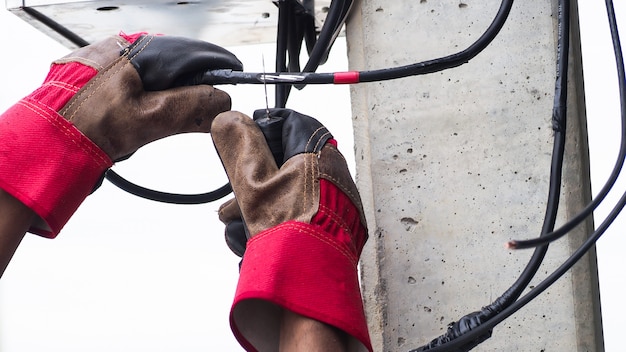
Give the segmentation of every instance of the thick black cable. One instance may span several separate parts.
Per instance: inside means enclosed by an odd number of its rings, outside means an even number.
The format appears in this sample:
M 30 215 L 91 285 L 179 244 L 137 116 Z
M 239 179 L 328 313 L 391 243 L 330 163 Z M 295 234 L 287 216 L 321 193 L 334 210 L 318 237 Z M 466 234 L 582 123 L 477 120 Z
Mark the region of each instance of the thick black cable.
M 569 41 L 570 5 L 569 0 L 560 0 L 558 7 L 558 30 L 556 71 L 554 101 L 552 115 L 552 122 L 554 133 L 554 137 L 547 202 L 541 234 L 547 234 L 553 230 L 556 222 L 560 198 L 563 162 L 566 138 L 567 94 L 567 77 L 569 65 Z M 548 245 L 537 247 L 528 263 L 516 281 L 497 299 L 480 310 L 466 315 L 448 327 L 447 332 L 427 344 L 410 352 L 429 351 L 436 346 L 447 346 L 451 342 L 463 336 L 469 336 L 466 343 L 460 346 L 462 350 L 468 350 L 483 342 L 492 335 L 490 329 L 482 334 L 474 333 L 475 329 L 493 318 L 517 300 L 534 277 L 541 265 L 548 250 Z
M 112 184 L 125 191 L 134 195 L 151 200 L 167 203 L 176 204 L 198 204 L 212 202 L 220 199 L 231 193 L 233 191 L 229 183 L 213 191 L 200 194 L 188 194 L 190 195 L 170 193 L 152 190 L 144 187 L 139 186 L 125 179 L 111 169 L 106 171 L 105 176 Z
M 289 32 L 289 16 L 291 13 L 292 5 L 292 0 L 281 0 L 277 2 L 278 8 L 277 38 L 276 41 L 276 54 L 275 69 L 278 71 L 287 71 L 287 56 Z M 275 108 L 284 108 L 286 104 L 288 97 L 289 86 L 283 85 L 275 86 Z
M 319 66 L 326 62 L 330 51 L 344 24 L 352 6 L 352 0 L 332 0 L 328 10 L 325 22 L 318 36 L 315 46 L 309 55 L 309 59 L 302 72 L 315 72 Z
M 412 64 L 397 67 L 365 71 L 354 71 L 355 75 L 359 77 L 358 81 L 348 82 L 349 83 L 360 83 L 382 81 L 438 72 L 451 68 L 457 67 L 467 63 L 481 52 L 493 41 L 504 25 L 510 13 L 514 0 L 502 0 L 501 4 L 497 13 L 490 25 L 477 40 L 465 49 L 456 53 L 443 57 Z M 233 70 L 215 70 L 204 73 L 203 81 L 214 85 L 223 84 L 275 84 L 279 85 L 286 84 L 334 84 L 337 73 L 321 73 L 303 72 L 299 73 L 289 72 L 261 73 L 231 71 Z
M 328 10 L 324 25 L 323 25 L 314 47 L 309 54 L 309 58 L 302 71 L 303 72 L 315 72 L 320 65 L 326 62 L 331 48 L 340 32 L 352 6 L 352 0 L 332 0 Z M 298 89 L 303 89 L 306 84 L 297 84 L 294 86 Z
M 578 249 L 560 266 L 551 274 L 534 287 L 533 289 L 489 320 L 472 330 L 470 334 L 465 335 L 440 346 L 429 349 L 428 352 L 445 352 L 468 351 L 468 349 L 462 349 L 463 345 L 471 342 L 473 335 L 480 336 L 489 332 L 497 325 L 518 311 L 557 281 L 561 277 L 586 254 L 606 231 L 614 221 L 626 205 L 626 193 L 624 193 L 617 204 L 602 223 Z
M 279 11 L 278 22 L 276 56 L 277 54 L 276 68 L 277 72 L 295 72 L 299 74 L 306 72 L 313 72 L 326 61 L 330 50 L 344 23 L 352 4 L 352 0 L 333 0 L 330 5 L 325 22 L 309 53 L 309 57 L 304 69 L 300 70 L 299 59 L 301 46 L 305 38 L 305 29 L 310 32 L 311 28 L 306 26 L 314 26 L 314 15 L 299 14 L 299 8 L 305 4 L 296 4 L 294 0 L 282 0 L 278 2 Z M 275 107 L 280 108 L 285 107 L 293 84 L 284 84 L 276 86 L 276 102 Z M 307 33 L 306 44 L 310 45 L 311 37 L 310 33 Z M 296 89 L 302 89 L 305 85 L 295 84 Z M 302 11 L 307 11 L 303 6 Z M 312 23 L 308 23 L 309 17 Z
M 560 266 L 551 274 L 538 284 L 530 291 L 508 307 L 488 321 L 476 328 L 467 336 L 463 336 L 458 339 L 441 346 L 430 349 L 429 352 L 436 352 L 465 351 L 461 347 L 471 341 L 471 334 L 478 336 L 489 333 L 496 325 L 503 321 L 522 308 L 543 292 L 561 277 L 589 251 L 611 225 L 626 205 L 626 191 L 619 200 L 609 214 L 597 228 L 581 246 Z M 614 9 L 612 0 L 605 0 L 611 33 L 617 69 L 620 99 L 621 120 L 622 126 L 626 125 L 626 76 L 623 57 Z M 622 133 L 621 140 L 625 140 L 626 134 Z
M 371 79 L 391 79 L 400 75 L 416 75 L 435 72 L 464 64 L 483 50 L 497 35 L 505 23 L 512 6 L 514 0 L 503 0 L 497 14 L 488 28 L 479 39 L 466 49 L 453 55 L 412 65 L 405 66 L 392 69 L 371 71 Z M 157 201 L 169 203 L 178 198 L 169 193 L 156 191 L 134 184 L 113 172 L 104 176 L 110 181 L 115 180 L 117 184 L 122 184 L 138 196 Z M 286 71 L 286 59 L 284 55 L 287 49 L 286 37 L 284 33 L 277 33 L 277 71 Z M 314 84 L 324 84 L 333 83 L 333 74 L 325 73 L 303 73 L 307 83 Z M 265 73 L 254 74 L 219 71 L 227 75 L 231 74 L 236 75 L 244 74 L 248 83 L 263 83 L 272 84 L 272 81 L 259 80 L 259 76 L 266 76 Z M 211 198 L 204 195 L 180 195 L 188 205 L 188 199 L 195 199 L 199 201 L 205 201 Z M 276 106 L 286 103 L 285 90 L 277 91 Z M 281 19 L 279 6 L 279 25 L 286 26 L 285 18 Z M 280 1 L 278 5 L 283 6 L 290 1 Z M 222 194 L 218 189 L 209 194 Z M 333 12 L 329 11 L 329 16 L 337 11 L 337 6 Z M 233 83 L 230 79 L 221 83 Z M 387 74 L 392 75 L 387 78 Z
M 537 238 L 526 240 L 516 240 L 509 242 L 508 246 L 512 249 L 522 249 L 534 247 L 558 240 L 591 215 L 596 208 L 601 204 L 615 184 L 623 168 L 626 157 L 626 139 L 621 138 L 620 142 L 620 146 L 617 158 L 610 174 L 603 186 L 591 202 L 574 217 L 559 228 L 553 232 Z M 621 57 L 621 45 L 618 38 L 612 32 L 612 41 L 618 40 L 612 44 L 620 49 L 619 54 Z M 626 136 L 626 123 L 622 123 L 621 130 L 622 136 Z M 617 57 L 618 61 L 622 59 Z
M 556 222 L 559 205 L 563 164 L 563 158 L 565 150 L 565 140 L 567 109 L 567 78 L 568 68 L 570 7 L 569 0 L 559 1 L 558 24 L 557 56 L 554 101 L 552 112 L 552 125 L 554 132 L 554 138 L 550 170 L 550 183 L 548 189 L 548 198 L 546 204 L 546 212 L 541 231 L 541 235 L 552 231 Z M 468 343 L 462 346 L 462 350 L 468 350 L 481 343 L 491 336 L 491 330 L 481 335 L 472 332 L 478 327 L 495 316 L 518 299 L 538 271 L 548 250 L 548 245 L 537 248 L 517 280 L 497 299 L 479 311 L 468 314 L 449 326 L 446 332 L 426 345 L 412 351 L 428 351 L 437 346 L 447 346 L 449 342 L 465 335 L 473 336 Z
M 307 53 L 309 56 L 314 48 L 317 39 L 317 31 L 315 21 L 315 9 L 314 0 L 303 0 L 302 2 L 305 12 L 311 13 L 311 16 L 306 16 L 304 25 L 304 41 L 307 49 Z
M 35 19 L 47 26 L 55 32 L 59 34 L 72 43 L 80 47 L 86 46 L 90 43 L 66 27 L 62 25 L 35 9 L 31 7 L 22 7 L 21 9 Z
M 437 59 L 400 67 L 360 72 L 360 82 L 371 82 L 383 80 L 395 79 L 409 76 L 437 72 L 442 70 L 456 67 L 466 63 L 485 49 L 492 41 L 502 28 L 507 19 L 513 4 L 513 0 L 504 0 L 501 4 L 499 10 L 491 24 L 479 39 L 466 49 L 451 55 Z

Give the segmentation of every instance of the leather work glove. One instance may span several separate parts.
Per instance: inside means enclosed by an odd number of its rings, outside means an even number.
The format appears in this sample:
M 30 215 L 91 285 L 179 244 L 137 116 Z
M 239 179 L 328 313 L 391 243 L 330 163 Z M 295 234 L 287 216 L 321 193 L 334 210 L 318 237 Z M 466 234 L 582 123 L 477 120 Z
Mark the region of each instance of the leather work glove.
M 362 304 L 357 273 L 357 264 L 367 237 L 367 229 L 359 194 L 343 157 L 337 149 L 335 140 L 327 129 L 313 118 L 288 109 L 270 109 L 269 114 L 264 110 L 255 111 L 255 121 L 238 112 L 225 112 L 216 117 L 212 126 L 212 137 L 233 189 L 236 201 L 227 202 L 219 211 L 220 219 L 229 227 L 233 222 L 240 222 L 234 233 L 245 233 L 241 250 L 243 257 L 238 285 L 230 317 L 232 330 L 242 346 L 248 350 L 278 351 L 279 318 L 283 308 L 333 326 L 350 335 L 351 346 L 359 346 L 372 350 Z
M 0 187 L 29 207 L 39 216 L 29 231 L 47 237 L 55 237 L 113 162 L 128 156 L 145 144 L 167 136 L 187 132 L 209 132 L 212 120 L 218 114 L 231 108 L 229 95 L 203 83 L 202 78 L 206 70 L 221 69 L 242 70 L 242 64 L 233 54 L 218 46 L 197 40 L 170 36 L 158 36 L 141 33 L 127 35 L 121 34 L 79 49 L 52 63 L 49 73 L 42 86 L 0 115 L 0 180 Z

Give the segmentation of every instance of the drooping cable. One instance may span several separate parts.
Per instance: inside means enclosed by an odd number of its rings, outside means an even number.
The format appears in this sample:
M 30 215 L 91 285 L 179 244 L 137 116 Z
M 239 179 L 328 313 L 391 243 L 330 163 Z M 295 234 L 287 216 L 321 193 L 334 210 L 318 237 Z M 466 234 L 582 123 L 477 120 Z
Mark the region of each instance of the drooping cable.
M 289 16 L 292 12 L 293 4 L 291 0 L 282 0 L 277 2 L 278 10 L 277 36 L 276 45 L 276 53 L 275 70 L 287 71 L 287 54 L 289 38 Z M 284 108 L 288 98 L 290 87 L 289 85 L 275 86 L 275 108 Z
M 489 26 L 477 41 L 464 50 L 448 56 L 401 67 L 371 71 L 367 71 L 370 75 L 370 79 L 390 79 L 432 73 L 459 66 L 466 63 L 481 52 L 497 36 L 507 19 L 513 4 L 513 0 L 503 0 L 496 15 Z M 358 83 L 359 72 L 319 73 L 286 73 L 276 74 L 235 72 L 228 70 L 216 70 L 205 73 L 204 81 L 215 85 L 243 83 L 248 84 L 293 84 L 296 80 L 290 77 L 307 78 L 306 83 L 315 84 L 337 84 Z M 141 197 L 157 201 L 170 203 L 172 199 L 178 199 L 173 194 L 151 190 L 132 183 L 110 169 L 105 176 L 108 180 L 115 179 L 116 185 L 124 190 Z M 205 200 L 211 199 L 200 195 L 177 195 L 188 199 Z M 287 43 L 278 38 L 281 52 L 285 52 Z M 276 101 L 286 101 L 286 94 Z M 208 194 L 221 194 L 218 189 Z M 226 189 L 226 185 L 219 189 Z M 197 204 L 195 203 L 183 203 L 187 204 Z M 286 60 L 282 62 L 286 65 Z
M 364 71 L 356 71 L 325 73 L 315 73 L 303 72 L 299 73 L 289 72 L 263 73 L 243 72 L 228 70 L 215 70 L 206 72 L 202 80 L 214 84 L 338 84 L 351 84 L 382 81 L 438 72 L 463 65 L 483 51 L 495 38 L 505 23 L 513 4 L 513 0 L 503 0 L 495 17 L 490 25 L 480 37 L 466 49 L 447 56 L 412 64 L 392 68 Z
M 346 0 L 332 0 L 327 17 L 331 18 L 330 25 L 325 24 L 322 28 L 322 33 L 331 33 L 331 35 L 323 34 L 322 38 L 312 43 L 311 30 L 314 26 L 313 19 L 305 16 L 305 24 L 295 18 L 298 12 L 297 5 L 293 0 L 282 0 L 277 2 L 279 13 L 277 26 L 276 71 L 288 71 L 299 68 L 298 62 L 301 45 L 303 38 L 311 48 L 312 57 L 306 65 L 317 67 L 327 54 L 336 36 L 332 36 L 333 33 L 338 33 L 350 7 L 345 5 Z M 161 202 L 179 204 L 197 204 L 211 202 L 222 198 L 230 193 L 231 187 L 227 184 L 213 191 L 200 194 L 176 194 L 149 189 L 130 182 L 112 170 L 108 170 L 105 174 L 105 178 L 118 187 L 125 191 L 140 197 Z M 275 107 L 285 107 L 291 87 L 290 85 L 277 85 L 275 97 Z M 347 1 L 350 5 L 352 1 Z M 322 50 L 320 47 L 327 48 Z
M 72 31 L 68 28 L 60 24 L 49 17 L 45 15 L 39 11 L 31 7 L 24 6 L 22 9 L 23 11 L 48 27 L 75 45 L 81 47 L 88 45 L 90 44 L 87 41 Z
M 333 0 L 329 7 L 325 22 L 320 31 L 319 37 L 315 33 L 315 22 L 313 0 L 306 0 L 301 3 L 294 0 L 281 0 L 276 3 L 279 9 L 277 32 L 276 61 L 276 71 L 300 74 L 302 72 L 314 72 L 322 64 L 326 62 L 330 50 L 344 23 L 352 4 L 352 0 Z M 285 107 L 292 85 L 287 83 L 276 87 L 275 107 L 280 108 Z M 309 57 L 305 67 L 301 71 L 299 63 L 301 48 L 304 41 L 307 46 Z M 303 84 L 295 86 L 299 89 L 305 88 Z
M 344 24 L 352 6 L 352 0 L 333 0 L 329 7 L 325 22 L 321 30 L 315 45 L 309 54 L 309 58 L 302 72 L 315 72 L 320 65 L 326 62 L 330 51 Z M 294 86 L 298 89 L 303 89 L 306 84 L 297 84 Z
M 530 291 L 495 316 L 474 329 L 469 333 L 445 344 L 427 350 L 433 352 L 468 351 L 464 347 L 469 344 L 478 336 L 489 334 L 494 327 L 522 308 L 542 293 L 561 277 L 588 252 L 611 225 L 626 205 L 626 191 L 622 196 L 604 220 L 580 247 L 560 266 Z M 618 75 L 622 131 L 622 144 L 626 135 L 626 76 L 624 68 L 624 63 L 615 14 L 612 0 L 605 0 L 611 33 Z
M 604 220 L 582 245 L 560 266 L 551 274 L 538 284 L 534 288 L 504 310 L 502 312 L 472 331 L 472 333 L 461 337 L 444 345 L 430 349 L 430 352 L 466 351 L 460 347 L 469 342 L 472 334 L 479 335 L 484 334 L 522 308 L 557 281 L 561 277 L 589 251 L 606 231 L 625 207 L 626 205 L 626 191 L 622 196 Z M 618 35 L 612 0 L 605 0 L 613 39 L 613 43 L 618 69 L 619 88 L 620 94 L 621 116 L 622 126 L 626 125 L 626 76 L 624 73 L 624 66 L 622 53 Z
M 151 200 L 167 203 L 176 204 L 199 204 L 211 202 L 218 200 L 226 196 L 232 192 L 232 189 L 229 183 L 213 191 L 200 194 L 180 194 L 157 191 L 137 185 L 127 180 L 110 169 L 106 171 L 105 176 L 112 184 L 125 191 L 134 195 Z
M 567 77 L 568 69 L 570 5 L 568 0 L 560 0 L 558 7 L 558 40 L 554 102 L 552 116 L 552 122 L 554 133 L 554 137 L 550 176 L 545 215 L 541 233 L 545 234 L 550 232 L 554 229 L 559 205 L 560 196 L 563 160 L 565 145 L 567 94 Z M 537 248 L 520 276 L 500 297 L 480 310 L 464 316 L 456 322 L 449 325 L 446 333 L 432 340 L 428 344 L 413 350 L 410 352 L 428 351 L 438 346 L 448 346 L 448 343 L 466 335 L 471 336 L 465 344 L 460 345 L 460 350 L 468 350 L 483 342 L 491 336 L 491 329 L 480 335 L 471 332 L 491 319 L 518 299 L 535 275 L 542 263 L 548 249 L 548 245 Z
M 558 240 L 591 215 L 594 210 L 601 204 L 615 184 L 623 168 L 626 157 L 626 139 L 622 138 L 620 142 L 620 146 L 617 157 L 612 170 L 603 186 L 591 202 L 574 217 L 559 228 L 553 232 L 537 238 L 526 240 L 513 240 L 507 243 L 507 247 L 511 249 L 524 249 L 538 246 Z M 612 41 L 618 41 L 612 45 L 621 47 L 618 36 L 613 31 L 615 29 L 611 28 Z M 622 136 L 626 135 L 626 126 L 622 125 Z M 618 56 L 616 60 L 620 60 Z M 621 57 L 621 50 L 619 54 Z

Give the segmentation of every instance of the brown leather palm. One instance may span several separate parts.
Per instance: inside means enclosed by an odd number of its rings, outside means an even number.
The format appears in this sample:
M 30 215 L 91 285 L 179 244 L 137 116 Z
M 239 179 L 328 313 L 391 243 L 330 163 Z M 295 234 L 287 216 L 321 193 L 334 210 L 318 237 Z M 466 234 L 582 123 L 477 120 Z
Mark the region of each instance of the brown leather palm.
M 334 145 L 325 142 L 332 138 L 330 132 L 314 118 L 284 109 L 272 109 L 268 118 L 255 121 L 241 113 L 231 111 L 217 115 L 212 126 L 212 135 L 214 143 L 228 175 L 236 198 L 224 204 L 219 211 L 220 220 L 227 224 L 242 217 L 248 230 L 248 236 L 252 237 L 264 230 L 290 220 L 309 223 L 319 209 L 319 179 L 325 179 L 331 182 L 347 195 L 360 212 L 361 222 L 365 224 L 360 198 L 356 186 L 353 182 L 344 158 Z M 261 128 L 280 120 L 283 124 L 280 137 L 282 165 L 278 165 L 276 155 L 272 153 L 268 144 L 274 144 L 272 140 L 267 140 Z

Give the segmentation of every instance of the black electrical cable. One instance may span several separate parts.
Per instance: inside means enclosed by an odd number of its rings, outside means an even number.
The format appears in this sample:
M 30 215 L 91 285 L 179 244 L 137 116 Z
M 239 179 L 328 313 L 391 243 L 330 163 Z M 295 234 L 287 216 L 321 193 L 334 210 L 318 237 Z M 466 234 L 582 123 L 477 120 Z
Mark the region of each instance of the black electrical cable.
M 503 0 L 496 15 L 487 29 L 477 40 L 464 50 L 448 56 L 418 63 L 394 68 L 360 72 L 322 73 L 280 73 L 276 74 L 237 72 L 226 70 L 207 71 L 203 81 L 214 85 L 243 83 L 254 84 L 291 84 L 295 82 L 300 82 L 309 84 L 358 83 L 358 77 L 364 75 L 366 79 L 361 82 L 372 82 L 378 80 L 385 80 L 437 72 L 464 64 L 484 50 L 499 33 L 507 19 L 513 4 L 513 0 Z M 286 71 L 286 56 L 288 41 L 287 33 L 281 32 L 280 28 L 288 27 L 288 22 L 280 13 L 284 14 L 288 11 L 289 1 L 279 1 L 279 29 L 277 35 L 277 58 L 276 65 L 277 71 Z M 170 203 L 173 198 L 171 194 L 147 189 L 130 182 L 113 172 L 105 174 L 108 180 L 115 178 L 116 183 L 138 196 L 153 200 Z M 351 6 L 351 1 L 343 2 L 341 6 L 337 6 L 338 0 L 333 0 L 327 18 L 330 17 L 331 22 L 335 22 L 335 27 L 342 25 Z M 276 107 L 284 106 L 287 100 L 288 90 L 276 90 Z M 185 198 L 201 200 L 211 199 L 198 195 L 177 195 Z M 334 28 L 333 32 L 329 29 L 330 36 L 341 28 Z M 217 190 L 208 194 L 223 194 Z M 322 38 L 321 45 L 326 45 L 326 39 Z M 145 197 L 142 190 L 146 190 Z
M 588 252 L 606 231 L 621 212 L 626 205 L 626 192 L 625 192 L 605 219 L 583 244 L 560 266 L 551 274 L 538 284 L 529 292 L 493 318 L 471 332 L 473 334 L 479 335 L 484 334 L 522 308 L 543 292 L 561 277 Z M 620 94 L 622 124 L 626 124 L 626 89 L 623 84 L 626 79 L 626 75 L 624 75 L 623 60 L 620 47 L 618 63 L 619 68 Z M 469 342 L 472 336 L 467 335 L 441 346 L 430 349 L 429 352 L 442 352 L 461 351 L 452 348 L 458 348 L 462 345 Z M 612 19 L 609 21 L 615 23 L 614 14 L 611 9 Z M 612 10 L 612 0 L 606 0 L 606 4 L 610 4 Z
M 488 333 L 491 329 L 526 305 L 549 287 L 563 275 L 589 251 L 610 226 L 621 212 L 626 205 L 626 191 L 613 208 L 609 214 L 600 225 L 590 236 L 564 263 L 529 292 L 492 319 L 478 327 L 469 334 L 442 346 L 431 349 L 430 352 L 454 351 L 471 341 L 471 334 L 478 336 Z M 612 0 L 605 0 L 609 22 L 618 75 L 621 114 L 622 132 L 622 143 L 626 135 L 626 77 L 623 56 L 616 22 L 614 9 Z
M 591 215 L 594 210 L 600 205 L 615 184 L 623 168 L 626 157 L 626 140 L 622 138 L 620 142 L 620 146 L 617 158 L 613 168 L 606 182 L 593 200 L 573 218 L 567 222 L 557 230 L 553 232 L 537 238 L 526 240 L 512 240 L 506 245 L 512 249 L 523 249 L 535 247 L 555 241 L 562 237 Z M 622 135 L 626 135 L 626 126 L 622 125 Z M 618 39 L 617 45 L 621 46 Z M 611 35 L 615 38 L 613 34 Z
M 302 71 L 303 72 L 315 72 L 320 65 L 326 62 L 331 48 L 339 34 L 343 26 L 352 6 L 352 0 L 333 0 L 329 7 L 325 22 L 323 26 L 313 49 L 309 54 L 309 59 Z M 297 84 L 294 86 L 298 89 L 303 89 L 306 84 Z
M 302 23 L 304 41 L 307 49 L 307 53 L 309 56 L 314 48 L 317 39 L 317 34 L 315 14 L 315 7 L 314 0 L 302 0 L 302 5 L 306 13 L 310 14 L 310 16 L 304 16 Z
M 591 215 L 594 210 L 600 205 L 615 184 L 622 170 L 626 156 L 626 140 L 622 139 L 620 143 L 620 147 L 617 159 L 611 172 L 607 180 L 602 188 L 590 203 L 574 217 L 559 228 L 553 232 L 537 238 L 526 240 L 513 240 L 506 244 L 509 249 L 525 249 L 539 246 L 550 243 L 557 240 L 567 234 L 575 227 Z M 626 129 L 622 128 L 622 135 L 626 134 Z
M 309 55 L 309 59 L 302 72 L 315 72 L 320 65 L 326 63 L 331 48 L 339 34 L 346 20 L 352 6 L 352 0 L 333 0 L 329 6 L 326 18 L 318 37 L 315 46 Z
M 514 0 L 503 0 L 497 13 L 490 25 L 478 40 L 462 51 L 443 57 L 398 67 L 366 71 L 357 71 L 326 73 L 315 73 L 303 72 L 299 73 L 289 72 L 263 73 L 244 72 L 228 70 L 215 70 L 206 72 L 202 81 L 215 85 L 226 84 L 349 84 L 382 81 L 438 72 L 443 70 L 460 66 L 468 62 L 480 53 L 490 44 L 500 31 L 507 19 L 513 4 Z
M 282 0 L 277 3 L 279 12 L 277 31 L 276 68 L 277 72 L 293 72 L 299 74 L 306 72 L 313 72 L 326 61 L 330 50 L 344 23 L 352 4 L 352 0 L 332 0 L 326 18 L 319 35 L 315 40 L 309 52 L 309 59 L 301 73 L 299 60 L 301 48 L 306 35 L 307 46 L 311 45 L 312 38 L 315 38 L 314 27 L 314 13 L 307 13 L 306 3 L 301 4 L 293 0 Z M 276 86 L 275 107 L 282 108 L 286 106 L 292 85 L 285 84 Z M 302 89 L 305 85 L 297 84 L 295 88 Z
M 275 70 L 287 71 L 287 57 L 289 34 L 289 18 L 293 5 L 292 0 L 283 0 L 277 2 L 278 8 L 278 15 L 276 49 L 276 53 Z M 282 85 L 275 88 L 275 108 L 284 108 L 287 102 L 290 86 L 286 85 Z
M 302 13 L 302 9 L 299 10 L 297 6 L 292 6 L 290 13 L 287 17 L 288 27 L 287 50 L 287 71 L 292 72 L 300 72 L 300 62 L 299 64 L 301 50 L 304 37 L 303 27 L 301 25 L 304 17 Z
M 146 188 L 133 183 L 127 180 L 112 170 L 108 170 L 105 174 L 105 178 L 121 189 L 137 196 L 159 202 L 179 204 L 197 204 L 211 202 L 223 198 L 232 191 L 229 183 L 213 191 L 201 194 L 177 194 L 158 191 Z M 287 71 L 287 55 L 291 52 L 290 62 L 294 59 L 294 52 L 300 48 L 296 49 L 293 43 L 290 43 L 290 34 L 294 36 L 294 22 L 289 20 L 296 14 L 295 5 L 292 0 L 285 0 L 276 2 L 279 8 L 279 15 L 277 35 L 276 62 L 276 71 Z M 285 107 L 288 98 L 290 86 L 286 85 L 278 85 L 276 88 L 275 103 L 276 107 Z M 335 14 L 342 10 L 347 11 L 346 6 L 342 5 L 329 9 L 329 16 L 335 17 Z M 316 43 L 325 46 L 329 46 L 325 39 Z M 344 3 L 346 0 L 333 0 L 330 7 L 334 3 Z M 83 40 L 81 47 L 90 44 Z M 333 21 L 337 27 L 339 21 Z M 342 18 L 341 13 L 336 17 Z M 324 24 L 323 28 L 330 28 Z M 325 30 L 333 32 L 337 29 L 331 30 Z M 347 14 L 343 14 L 344 20 Z M 311 50 L 315 51 L 315 45 Z
M 134 195 L 151 200 L 167 203 L 178 204 L 199 204 L 206 203 L 218 200 L 226 196 L 232 192 L 231 185 L 228 183 L 221 187 L 213 191 L 200 194 L 180 194 L 170 193 L 152 190 L 144 187 L 139 186 L 125 179 L 111 169 L 110 169 L 105 172 L 105 177 L 113 184 L 123 190 Z
M 513 0 L 503 0 L 493 21 L 480 38 L 466 49 L 458 53 L 441 58 L 410 65 L 395 68 L 363 72 L 367 80 L 384 80 L 436 72 L 452 67 L 456 67 L 468 62 L 472 58 L 479 54 L 497 35 L 507 19 L 513 4 Z M 184 199 L 184 204 L 194 204 L 188 201 L 193 200 L 200 202 L 213 201 L 220 198 L 214 198 L 224 193 L 219 191 L 226 189 L 226 185 L 217 190 L 203 194 L 195 195 L 179 195 L 147 189 L 126 180 L 115 172 L 106 172 L 105 178 L 125 190 L 133 194 L 144 198 L 162 202 L 170 203 L 178 199 Z M 226 70 L 208 71 L 204 78 L 213 78 L 213 84 L 250 83 L 265 84 L 286 83 L 280 81 L 280 77 L 275 81 L 271 79 L 272 74 L 258 73 L 234 72 Z M 336 73 L 301 73 L 300 76 L 307 77 L 306 83 L 317 84 L 340 83 L 358 83 L 345 81 L 351 80 L 354 75 L 350 73 L 341 73 L 338 83 Z M 286 52 L 287 40 L 285 35 L 280 33 L 277 37 L 277 70 L 282 71 L 283 66 L 286 70 L 286 60 L 282 53 Z M 284 90 L 277 92 L 276 105 L 285 104 L 287 98 Z M 286 21 L 279 16 L 279 22 L 286 26 Z M 333 11 L 329 11 L 329 16 L 339 10 L 335 7 Z M 285 6 L 288 1 L 278 3 Z M 206 195 L 216 195 L 210 197 Z
M 35 9 L 31 7 L 21 7 L 23 11 L 42 23 L 71 42 L 79 47 L 89 45 L 89 43 L 78 35 L 70 30 L 66 27 L 62 25 Z
M 371 71 L 365 71 L 360 74 L 360 82 L 370 82 L 400 78 L 413 75 L 432 73 L 459 66 L 466 63 L 486 48 L 500 31 L 507 19 L 513 4 L 513 0 L 506 0 L 501 3 L 499 11 L 489 27 L 481 37 L 468 48 L 460 52 L 438 59 L 397 68 L 383 69 Z
M 570 6 L 569 0 L 559 0 L 558 29 L 557 69 L 555 83 L 555 92 L 552 116 L 554 137 L 549 186 L 545 215 L 541 233 L 545 235 L 554 229 L 559 206 L 563 161 L 565 145 L 567 94 L 567 77 L 568 69 Z M 491 330 L 487 330 L 481 334 L 474 333 L 475 329 L 492 319 L 518 299 L 537 272 L 542 263 L 549 247 L 545 245 L 537 248 L 520 276 L 500 297 L 480 310 L 466 315 L 454 323 L 450 324 L 446 333 L 434 339 L 427 344 L 411 351 L 412 352 L 429 351 L 438 346 L 449 346 L 450 342 L 465 336 L 468 342 L 459 345 L 460 350 L 469 350 L 488 339 L 491 335 Z

